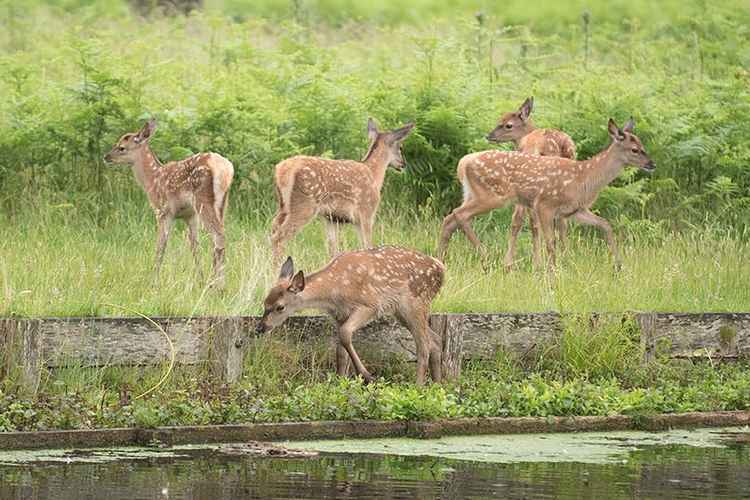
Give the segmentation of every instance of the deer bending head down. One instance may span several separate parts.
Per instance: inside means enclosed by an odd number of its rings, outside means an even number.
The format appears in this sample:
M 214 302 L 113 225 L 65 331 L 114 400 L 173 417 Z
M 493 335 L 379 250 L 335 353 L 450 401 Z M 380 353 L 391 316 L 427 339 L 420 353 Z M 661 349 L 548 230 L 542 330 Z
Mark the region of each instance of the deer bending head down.
M 264 312 L 255 331 L 262 333 L 281 325 L 288 317 L 297 311 L 308 308 L 322 309 L 332 316 L 338 325 L 338 340 L 336 362 L 339 375 L 346 375 L 349 359 L 366 382 L 373 379 L 362 363 L 352 344 L 353 334 L 378 316 L 393 315 L 411 332 L 416 344 L 417 370 L 417 384 L 424 384 L 428 365 L 434 382 L 441 381 L 441 347 L 429 326 L 430 305 L 443 284 L 445 268 L 438 260 L 412 250 L 390 246 L 383 246 L 378 248 L 342 253 L 320 271 L 307 275 L 300 271 L 295 274 L 293 261 L 290 256 L 283 265 L 277 282 L 269 292 L 264 302 Z
M 443 255 L 453 232 L 460 227 L 475 246 L 480 249 L 480 243 L 468 222 L 475 216 L 514 201 L 534 210 L 547 246 L 550 265 L 554 266 L 555 256 L 553 223 L 556 217 L 572 217 L 579 223 L 596 226 L 605 233 L 610 250 L 615 258 L 616 266 L 620 267 L 620 257 L 611 227 L 606 220 L 592 213 L 589 209 L 602 189 L 618 176 L 625 165 L 635 165 L 650 173 L 656 167 L 645 151 L 640 139 L 633 133 L 634 125 L 632 117 L 621 130 L 610 117 L 608 131 L 612 141 L 607 148 L 589 160 L 579 161 L 556 157 L 545 157 L 518 152 L 486 151 L 467 155 L 459 161 L 458 176 L 464 188 L 464 202 L 444 219 L 438 248 L 439 257 Z
M 386 170 L 389 165 L 400 171 L 405 165 L 400 146 L 414 126 L 413 122 L 393 131 L 380 132 L 372 118 L 368 122 L 369 150 L 361 162 L 350 160 L 335 160 L 306 156 L 297 156 L 284 160 L 276 165 L 274 179 L 279 209 L 273 220 L 271 238 L 275 263 L 279 261 L 284 252 L 284 245 L 313 218 L 319 216 L 325 220 L 329 253 L 333 258 L 338 252 L 338 223 L 351 223 L 358 229 L 361 247 L 370 248 L 372 229 L 380 201 Z
M 576 146 L 571 137 L 562 131 L 554 129 L 536 129 L 530 117 L 533 110 L 534 97 L 528 97 L 517 111 L 503 114 L 497 126 L 488 134 L 487 139 L 492 142 L 512 142 L 516 150 L 521 152 L 543 156 L 555 156 L 572 159 L 576 159 Z M 506 269 L 510 269 L 514 263 L 517 243 L 518 234 L 523 226 L 527 210 L 522 204 L 515 204 L 510 230 L 508 248 L 504 261 Z M 530 224 L 532 235 L 533 252 L 536 262 L 539 258 L 537 227 L 530 211 L 529 213 Z M 565 218 L 560 218 L 555 221 L 560 240 L 564 241 L 567 230 L 567 222 Z
M 187 222 L 189 239 L 197 270 L 200 276 L 200 262 L 198 250 L 198 226 L 200 221 L 212 236 L 214 245 L 213 272 L 213 284 L 222 288 L 224 281 L 224 253 L 225 247 L 224 222 L 229 193 L 234 171 L 232 163 L 217 153 L 202 153 L 162 165 L 150 148 L 149 142 L 156 128 L 156 122 L 152 119 L 147 122 L 140 131 L 123 135 L 104 158 L 109 163 L 131 165 L 137 181 L 142 186 L 155 213 L 158 226 L 155 272 L 157 281 L 163 259 L 165 247 L 175 220 L 183 219 Z

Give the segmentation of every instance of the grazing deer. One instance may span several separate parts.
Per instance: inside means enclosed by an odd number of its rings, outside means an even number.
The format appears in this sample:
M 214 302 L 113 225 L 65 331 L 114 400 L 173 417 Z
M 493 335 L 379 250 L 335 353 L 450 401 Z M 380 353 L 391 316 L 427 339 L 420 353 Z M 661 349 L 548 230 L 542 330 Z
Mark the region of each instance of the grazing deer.
M 137 181 L 142 186 L 155 213 L 158 226 L 158 236 L 156 253 L 155 274 L 158 279 L 166 245 L 175 219 L 183 219 L 187 222 L 190 247 L 200 276 L 200 260 L 198 250 L 198 225 L 200 220 L 213 238 L 214 247 L 213 268 L 213 284 L 221 288 L 224 283 L 224 255 L 225 247 L 224 222 L 230 186 L 232 182 L 234 170 L 230 161 L 215 153 L 196 154 L 182 160 L 161 164 L 148 144 L 156 128 L 156 122 L 152 119 L 147 122 L 139 132 L 124 134 L 104 158 L 107 162 L 131 165 Z
M 390 165 L 401 172 L 405 164 L 400 148 L 402 142 L 414 127 L 413 122 L 393 131 L 380 132 L 373 120 L 368 119 L 369 150 L 361 162 L 350 160 L 335 160 L 306 156 L 296 156 L 282 161 L 276 166 L 274 180 L 279 209 L 273 220 L 271 237 L 274 259 L 277 264 L 284 251 L 284 244 L 317 215 L 324 219 L 329 252 L 332 258 L 338 253 L 338 223 L 351 223 L 357 227 L 362 248 L 370 248 L 373 224 L 379 204 L 387 167 Z
M 339 254 L 323 269 L 307 276 L 301 271 L 294 275 L 294 263 L 290 256 L 283 265 L 277 282 L 269 292 L 264 302 L 264 313 L 257 325 L 256 332 L 263 333 L 280 325 L 292 314 L 300 309 L 311 308 L 324 310 L 334 318 L 338 325 L 338 340 L 336 361 L 338 374 L 345 376 L 350 358 L 357 372 L 368 383 L 372 378 L 352 346 L 352 335 L 376 317 L 384 315 L 394 315 L 412 334 L 416 345 L 417 367 L 417 384 L 424 384 L 428 363 L 433 380 L 438 383 L 441 379 L 441 348 L 429 326 L 429 306 L 443 284 L 445 268 L 442 263 L 435 259 L 412 250 L 390 246 L 380 247 Z
M 444 219 L 437 254 L 443 254 L 453 232 L 460 227 L 476 248 L 482 247 L 469 223 L 474 216 L 506 205 L 514 200 L 534 210 L 547 246 L 550 266 L 555 266 L 553 223 L 556 217 L 572 217 L 579 223 L 596 226 L 604 232 L 617 267 L 620 268 L 620 258 L 610 223 L 588 210 L 601 190 L 617 177 L 626 164 L 635 165 L 650 173 L 656 168 L 654 162 L 650 159 L 638 137 L 633 133 L 634 125 L 632 117 L 621 130 L 610 117 L 607 130 L 613 142 L 603 151 L 585 162 L 557 157 L 542 157 L 525 153 L 492 150 L 465 155 L 459 162 L 458 175 L 464 189 L 464 202 Z
M 570 136 L 559 130 L 553 129 L 536 129 L 530 117 L 534 102 L 533 97 L 528 97 L 517 111 L 503 114 L 497 126 L 488 134 L 487 139 L 492 142 L 512 142 L 516 150 L 521 152 L 543 156 L 554 156 L 572 159 L 576 159 L 576 146 Z M 505 268 L 510 270 L 515 259 L 518 234 L 523 226 L 527 211 L 526 207 L 518 202 L 514 208 L 510 230 L 508 248 L 504 261 Z M 532 242 L 535 258 L 539 257 L 538 246 L 538 236 L 535 223 L 529 211 L 529 221 L 532 234 Z M 564 241 L 567 230 L 567 222 L 565 218 L 560 218 L 555 221 L 560 240 Z

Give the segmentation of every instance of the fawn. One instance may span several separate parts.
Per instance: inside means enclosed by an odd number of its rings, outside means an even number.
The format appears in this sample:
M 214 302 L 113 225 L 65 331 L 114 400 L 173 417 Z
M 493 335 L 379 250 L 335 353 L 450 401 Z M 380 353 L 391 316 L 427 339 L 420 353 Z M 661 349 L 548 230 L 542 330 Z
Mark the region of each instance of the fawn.
M 555 156 L 572 159 L 576 159 L 576 149 L 575 144 L 570 136 L 559 130 L 553 129 L 536 129 L 530 117 L 533 110 L 534 98 L 529 96 L 517 111 L 503 114 L 498 124 L 487 136 L 487 140 L 500 143 L 505 142 L 512 142 L 516 150 L 521 152 L 543 156 Z M 517 203 L 514 208 L 510 229 L 508 248 L 504 261 L 505 268 L 511 270 L 515 258 L 518 234 L 523 226 L 527 211 L 523 204 Z M 530 228 L 532 233 L 533 254 L 538 260 L 538 236 L 532 212 L 528 212 Z M 555 221 L 561 243 L 564 241 L 567 231 L 567 222 L 565 218 L 560 218 Z
M 368 119 L 369 150 L 361 162 L 350 160 L 335 160 L 306 156 L 297 156 L 284 160 L 276 165 L 274 178 L 276 195 L 279 207 L 272 223 L 272 242 L 274 262 L 278 263 L 284 251 L 284 245 L 315 216 L 320 216 L 325 220 L 328 248 L 331 258 L 338 253 L 338 223 L 351 223 L 357 227 L 362 248 L 370 248 L 372 229 L 379 204 L 387 167 L 390 165 L 401 172 L 405 164 L 400 147 L 402 142 L 414 127 L 413 123 L 392 131 L 379 132 L 374 120 Z
M 453 232 L 460 227 L 475 247 L 481 249 L 481 244 L 468 222 L 476 215 L 497 208 L 502 207 L 515 200 L 534 211 L 546 243 L 550 267 L 554 267 L 555 256 L 553 223 L 556 217 L 572 217 L 579 223 L 596 226 L 605 233 L 609 248 L 615 260 L 616 267 L 620 268 L 620 257 L 611 226 L 605 219 L 594 214 L 589 209 L 602 189 L 615 179 L 627 164 L 635 165 L 650 173 L 655 169 L 655 164 L 648 156 L 639 138 L 633 133 L 634 123 L 632 117 L 621 130 L 610 117 L 607 130 L 613 142 L 605 149 L 587 161 L 579 161 L 557 157 L 531 155 L 526 153 L 491 150 L 466 155 L 459 161 L 458 176 L 464 188 L 464 202 L 444 219 L 437 253 L 442 256 Z
M 156 254 L 155 275 L 157 282 L 162 263 L 166 244 L 176 219 L 183 219 L 187 222 L 189 241 L 198 274 L 200 276 L 200 260 L 198 250 L 198 226 L 199 220 L 213 237 L 214 249 L 212 283 L 220 288 L 224 286 L 224 257 L 225 245 L 224 222 L 230 188 L 234 172 L 233 166 L 227 159 L 216 153 L 202 153 L 162 165 L 150 148 L 149 142 L 156 128 L 156 120 L 150 119 L 139 132 L 124 134 L 104 158 L 106 162 L 131 165 L 137 181 L 144 190 L 155 213 L 158 226 L 158 236 Z
M 367 383 L 373 379 L 361 361 L 352 344 L 353 334 L 376 317 L 393 314 L 410 332 L 416 343 L 417 371 L 416 380 L 419 385 L 425 382 L 428 363 L 433 381 L 441 381 L 441 347 L 436 334 L 429 328 L 429 312 L 431 303 L 443 284 L 445 268 L 440 261 L 412 250 L 391 246 L 382 246 L 377 248 L 341 253 L 322 269 L 306 276 L 301 270 L 295 274 L 293 261 L 290 256 L 283 265 L 278 280 L 269 292 L 264 302 L 264 312 L 256 328 L 256 333 L 263 333 L 280 325 L 294 312 L 307 308 L 322 309 L 334 318 L 338 326 L 338 340 L 336 362 L 338 375 L 345 376 L 348 368 L 348 356 L 358 373 Z

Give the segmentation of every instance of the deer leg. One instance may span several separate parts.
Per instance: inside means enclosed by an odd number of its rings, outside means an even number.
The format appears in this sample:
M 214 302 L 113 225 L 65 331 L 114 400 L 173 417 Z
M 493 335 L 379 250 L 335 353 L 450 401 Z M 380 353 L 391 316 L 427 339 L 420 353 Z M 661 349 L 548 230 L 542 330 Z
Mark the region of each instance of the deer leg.
M 287 213 L 280 211 L 274 216 L 272 223 L 271 238 L 273 261 L 275 265 L 281 260 L 284 249 L 284 240 L 282 240 L 280 233 L 283 226 L 287 218 Z
M 336 352 L 336 362 L 337 374 L 342 377 L 348 376 L 350 372 L 351 362 L 349 355 L 347 351 L 341 343 L 337 343 Z
M 354 332 L 369 322 L 376 314 L 374 310 L 367 308 L 360 308 L 355 310 L 339 328 L 339 342 L 349 355 L 357 373 L 362 376 L 365 382 L 368 383 L 373 381 L 373 377 L 367 370 L 361 361 L 352 344 L 352 339 Z
M 510 234 L 507 253 L 504 259 L 504 265 L 506 270 L 510 271 L 514 263 L 517 244 L 517 238 L 519 233 L 523 226 L 526 213 L 526 208 L 522 205 L 516 204 L 514 208 L 510 229 Z
M 541 232 L 545 240 L 548 256 L 549 266 L 550 270 L 554 270 L 556 257 L 555 252 L 554 214 L 554 209 L 549 207 L 544 206 L 542 207 L 538 207 L 536 211 L 537 220 L 541 229 Z
M 536 269 L 542 266 L 541 250 L 543 236 L 541 233 L 538 218 L 536 215 L 534 210 L 530 210 L 528 214 L 529 216 L 529 224 L 531 233 L 532 245 L 533 265 Z
M 622 266 L 619 251 L 614 237 L 614 233 L 610 225 L 607 220 L 593 213 L 587 209 L 580 210 L 574 214 L 575 219 L 580 223 L 587 225 L 592 225 L 597 227 L 605 233 L 607 243 L 615 261 L 615 267 L 618 271 Z
M 207 231 L 212 235 L 214 246 L 212 280 L 212 284 L 221 290 L 224 286 L 225 279 L 224 272 L 225 239 L 223 223 L 218 218 L 213 206 L 208 204 L 204 204 L 198 207 L 198 213 Z
M 155 266 L 155 281 L 158 283 L 165 250 L 168 239 L 174 224 L 174 218 L 170 216 L 163 216 L 158 219 L 158 233 Z
M 438 383 L 441 379 L 441 348 L 433 341 L 429 326 L 429 322 L 427 308 L 416 310 L 412 307 L 402 305 L 397 315 L 400 321 L 408 328 L 414 339 L 416 347 L 416 356 L 417 360 L 416 375 L 416 383 L 419 385 L 425 385 L 427 369 L 429 365 L 433 380 Z
M 561 252 L 565 252 L 566 246 L 566 242 L 568 227 L 568 221 L 567 217 L 559 216 L 556 220 L 556 228 L 558 236 L 557 238 L 559 247 Z
M 453 211 L 453 216 L 459 226 L 479 253 L 484 262 L 487 258 L 487 250 L 481 243 L 476 234 L 471 226 L 470 221 L 476 216 L 490 211 L 503 205 L 508 201 L 509 197 L 499 198 L 495 197 L 481 200 L 477 197 L 468 199 L 462 206 Z
M 325 227 L 328 250 L 331 258 L 335 257 L 339 253 L 338 246 L 338 224 L 329 220 L 325 220 Z
M 360 217 L 360 221 L 357 227 L 360 239 L 361 244 L 363 249 L 372 248 L 372 231 L 374 223 L 374 216 L 370 215 L 364 215 Z
M 188 224 L 188 238 L 189 242 L 195 265 L 196 273 L 199 281 L 203 281 L 203 275 L 201 269 L 199 249 L 198 233 L 199 219 L 197 215 L 193 215 L 187 222 Z
M 311 220 L 315 215 L 315 211 L 314 207 L 302 208 L 294 211 L 290 209 L 283 218 L 280 218 L 281 212 L 274 221 L 274 224 L 279 223 L 276 227 L 276 231 L 272 233 L 272 243 L 274 264 L 277 264 L 283 256 L 285 244 Z
M 442 381 L 442 344 L 438 344 L 434 339 L 440 339 L 440 336 L 429 327 L 429 314 L 428 316 L 427 325 L 428 333 L 428 340 L 430 340 L 430 350 L 429 363 L 431 375 L 434 382 L 438 383 Z
M 442 261 L 445 257 L 447 246 L 453 233 L 457 229 L 458 225 L 457 221 L 455 220 L 453 212 L 451 212 L 444 218 L 441 229 L 441 235 L 438 243 L 437 254 L 437 258 Z

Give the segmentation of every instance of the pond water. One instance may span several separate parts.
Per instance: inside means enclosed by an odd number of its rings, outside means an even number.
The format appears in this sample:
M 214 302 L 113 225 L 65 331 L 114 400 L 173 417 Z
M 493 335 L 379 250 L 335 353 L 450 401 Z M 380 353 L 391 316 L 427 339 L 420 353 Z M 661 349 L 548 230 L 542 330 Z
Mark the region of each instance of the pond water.
M 165 449 L 139 448 L 76 451 L 72 450 L 0 453 L 0 499 L 32 500 L 41 499 L 171 499 L 216 500 L 227 498 L 527 498 L 750 498 L 750 428 L 652 433 L 623 432 L 544 435 L 486 436 L 420 440 L 398 439 L 285 443 L 286 446 L 321 452 L 310 456 L 259 456 L 244 452 L 245 448 L 234 446 L 184 446 Z

